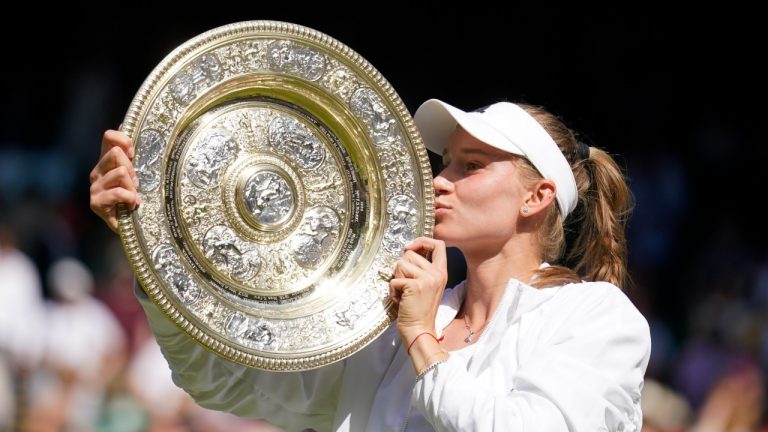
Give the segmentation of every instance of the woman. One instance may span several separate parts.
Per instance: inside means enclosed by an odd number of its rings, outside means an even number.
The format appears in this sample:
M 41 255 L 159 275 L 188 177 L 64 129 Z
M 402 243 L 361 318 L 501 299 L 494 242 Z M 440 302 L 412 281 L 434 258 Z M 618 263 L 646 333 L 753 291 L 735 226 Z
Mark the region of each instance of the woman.
M 268 420 L 288 430 L 470 430 L 639 430 L 641 426 L 640 394 L 650 351 L 648 324 L 619 288 L 626 277 L 624 229 L 632 198 L 620 170 L 606 152 L 580 144 L 572 132 L 553 116 L 538 108 L 502 102 L 469 113 L 433 99 L 420 106 L 414 118 L 429 149 L 443 155 L 445 167 L 433 181 L 436 194 L 435 239 L 420 238 L 407 247 L 390 284 L 391 297 L 399 304 L 399 320 L 370 345 L 344 361 L 303 373 L 270 373 L 242 367 L 207 352 L 167 320 L 140 290 L 136 290 L 172 369 L 175 381 L 205 407 Z M 115 204 L 138 205 L 131 164 L 132 144 L 123 133 L 107 131 L 102 147 L 103 157 L 92 174 L 91 207 L 115 229 Z M 467 280 L 446 292 L 446 245 L 460 248 L 467 262 Z M 563 257 L 574 265 L 574 269 L 552 265 Z M 566 233 L 574 237 L 565 251 Z

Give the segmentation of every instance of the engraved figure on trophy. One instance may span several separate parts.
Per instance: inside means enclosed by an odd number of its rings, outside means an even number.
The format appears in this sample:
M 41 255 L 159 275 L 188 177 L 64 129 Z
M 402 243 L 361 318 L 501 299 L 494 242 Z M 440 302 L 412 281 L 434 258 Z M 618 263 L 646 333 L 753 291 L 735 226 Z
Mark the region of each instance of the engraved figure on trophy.
M 198 203 L 197 198 L 193 195 L 184 195 L 183 202 L 186 207 L 184 209 L 184 217 L 188 224 L 193 227 L 198 226 L 204 221 L 206 216 L 212 207 L 206 204 Z
M 360 317 L 360 313 L 355 308 L 356 304 L 354 302 L 350 302 L 345 310 L 336 312 L 336 323 L 340 326 L 346 327 L 351 330 L 354 329 L 355 323 Z
M 220 269 L 224 271 L 231 276 L 240 280 L 250 280 L 259 272 L 261 264 L 260 256 L 256 250 L 247 250 L 243 243 L 230 228 L 222 225 L 217 225 L 208 230 L 203 241 L 204 255 Z
M 167 276 L 171 274 L 176 273 L 180 270 L 180 264 L 178 263 L 178 259 L 171 245 L 161 244 L 155 248 L 152 254 L 152 258 L 154 263 L 155 268 L 160 276 Z
M 194 82 L 197 84 L 204 84 L 206 87 L 216 83 L 220 80 L 222 73 L 222 69 L 221 64 L 215 54 L 208 53 L 201 56 L 193 69 Z
M 192 74 L 186 71 L 182 71 L 177 74 L 171 84 L 169 89 L 172 97 L 175 102 L 182 106 L 188 105 L 196 97 L 196 91 L 194 83 L 194 78 Z
M 351 95 L 360 85 L 355 75 L 348 69 L 344 67 L 339 68 L 326 74 L 325 77 L 326 85 L 340 97 L 344 100 L 348 100 Z
M 208 53 L 202 55 L 194 65 L 178 73 L 170 86 L 170 92 L 173 99 L 181 106 L 185 106 L 192 102 L 200 91 L 214 84 L 220 80 L 222 73 L 222 69 L 221 64 L 214 54 Z
M 226 166 L 236 155 L 238 151 L 238 145 L 227 131 L 220 129 L 216 129 L 207 133 L 200 141 L 194 153 L 189 159 L 188 164 L 187 175 L 193 184 L 203 189 L 208 189 L 217 185 L 220 179 L 223 170 Z
M 177 293 L 180 299 L 186 304 L 194 303 L 200 296 L 200 288 L 184 274 L 180 261 L 172 246 L 165 244 L 161 244 L 155 248 L 152 255 L 155 268 L 160 275 L 168 280 Z
M 392 253 L 399 253 L 405 245 L 413 241 L 415 228 L 418 221 L 418 211 L 415 200 L 409 196 L 399 195 L 392 198 L 388 203 L 387 208 L 387 212 L 389 216 L 389 229 L 385 235 L 385 248 Z
M 135 169 L 139 182 L 139 190 L 142 192 L 149 192 L 155 189 L 160 183 L 160 178 L 158 170 L 161 155 L 164 145 L 164 138 L 160 132 L 152 129 L 147 129 L 142 131 L 139 137 L 137 147 L 142 149 L 137 154 L 135 165 Z
M 352 96 L 350 103 L 351 110 L 362 119 L 369 127 L 375 143 L 379 145 L 389 144 L 398 140 L 399 136 L 395 118 L 390 113 L 382 101 L 371 88 L 364 88 L 357 89 Z
M 272 121 L 269 126 L 269 141 L 270 145 L 276 151 L 284 155 L 294 162 L 300 167 L 306 169 L 311 169 L 317 167 L 323 162 L 325 153 L 322 145 L 320 141 L 307 126 L 303 124 L 291 117 L 283 116 L 279 116 Z
M 316 170 L 316 175 L 307 175 L 304 181 L 305 190 L 310 201 L 316 203 L 323 203 L 333 208 L 343 216 L 345 213 L 345 204 L 348 198 L 344 188 L 345 184 L 340 172 L 329 164 L 323 167 L 331 169 L 324 169 Z
M 267 171 L 254 174 L 247 182 L 244 188 L 244 199 L 247 209 L 255 218 L 260 223 L 266 225 L 279 224 L 289 217 L 294 204 L 294 199 L 292 190 L 284 178 L 278 174 Z
M 238 110 L 235 115 L 226 116 L 223 124 L 225 128 L 233 133 L 233 138 L 246 150 L 252 152 L 265 152 L 267 144 L 267 129 L 269 113 L 263 109 L 249 109 L 247 110 Z
M 300 233 L 293 237 L 292 247 L 296 261 L 303 267 L 314 267 L 320 262 L 329 251 L 334 241 L 338 237 L 339 227 L 339 217 L 332 209 L 325 207 L 315 207 L 306 212 L 307 217 L 306 221 L 302 225 Z
M 268 50 L 268 59 L 270 67 L 276 70 L 299 75 L 311 81 L 315 81 L 324 75 L 326 64 L 326 57 L 320 53 L 305 47 L 295 45 L 288 41 L 280 41 L 271 44 Z
M 249 319 L 240 313 L 235 313 L 229 317 L 225 325 L 226 332 L 231 336 L 237 337 L 254 342 L 262 347 L 275 344 L 275 338 L 270 328 L 263 322 L 254 323 Z
M 262 346 L 267 346 L 272 345 L 275 339 L 269 327 L 266 324 L 262 323 L 253 326 L 248 329 L 243 336 L 246 339 L 253 341 Z
M 414 185 L 413 173 L 403 161 L 408 160 L 409 156 L 405 148 L 396 144 L 392 145 L 382 146 L 380 156 L 381 164 L 384 177 L 390 180 L 394 180 L 393 183 L 400 185 L 399 190 L 394 190 L 391 192 L 402 194 L 412 189 Z

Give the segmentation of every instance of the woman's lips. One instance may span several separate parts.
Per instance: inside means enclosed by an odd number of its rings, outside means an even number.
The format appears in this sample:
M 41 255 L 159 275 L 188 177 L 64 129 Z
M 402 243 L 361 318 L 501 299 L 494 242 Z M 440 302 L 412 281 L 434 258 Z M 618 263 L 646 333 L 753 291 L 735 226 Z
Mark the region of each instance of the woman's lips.
M 435 209 L 434 211 L 436 216 L 439 215 L 444 214 L 450 211 L 450 207 L 446 205 L 440 203 L 436 203 L 435 205 Z

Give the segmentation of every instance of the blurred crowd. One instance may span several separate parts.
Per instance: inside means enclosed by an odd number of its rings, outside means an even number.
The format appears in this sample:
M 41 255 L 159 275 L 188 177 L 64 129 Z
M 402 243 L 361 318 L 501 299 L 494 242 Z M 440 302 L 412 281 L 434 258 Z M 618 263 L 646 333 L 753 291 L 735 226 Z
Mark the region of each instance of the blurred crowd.
M 172 383 L 169 370 L 145 322 L 143 313 L 132 293 L 133 276 L 118 239 L 89 211 L 85 197 L 77 194 L 54 197 L 41 194 L 23 194 L 12 200 L 0 184 L 2 200 L 0 227 L 0 430 L 53 431 L 270 431 L 270 425 L 202 409 Z M 638 206 L 630 223 L 630 267 L 635 280 L 627 291 L 651 324 L 653 350 L 644 391 L 643 405 L 646 431 L 755 431 L 765 425 L 765 372 L 768 361 L 768 258 L 751 253 L 728 224 L 714 227 L 705 248 L 693 249 L 683 242 L 689 203 L 679 198 L 687 194 L 689 174 L 673 154 L 658 154 L 652 159 L 628 156 L 628 166 Z M 452 278 L 461 278 L 461 272 L 453 272 Z
M 104 246 L 105 271 L 95 278 L 92 270 L 79 259 L 72 256 L 54 257 L 44 273 L 30 257 L 19 249 L 7 225 L 0 229 L 0 431 L 141 431 L 166 432 L 197 431 L 269 431 L 274 429 L 262 422 L 243 419 L 198 407 L 188 395 L 174 385 L 167 365 L 145 321 L 142 310 L 132 295 L 133 276 L 122 254 L 117 236 Z

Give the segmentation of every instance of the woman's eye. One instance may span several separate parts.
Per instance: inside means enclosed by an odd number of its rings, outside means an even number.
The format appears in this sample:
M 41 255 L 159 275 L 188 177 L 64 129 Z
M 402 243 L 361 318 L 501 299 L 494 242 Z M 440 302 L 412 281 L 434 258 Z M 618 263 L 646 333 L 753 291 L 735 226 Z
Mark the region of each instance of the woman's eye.
M 480 168 L 482 167 L 478 164 L 473 162 L 469 162 L 465 164 L 465 170 L 468 171 L 472 171 Z

